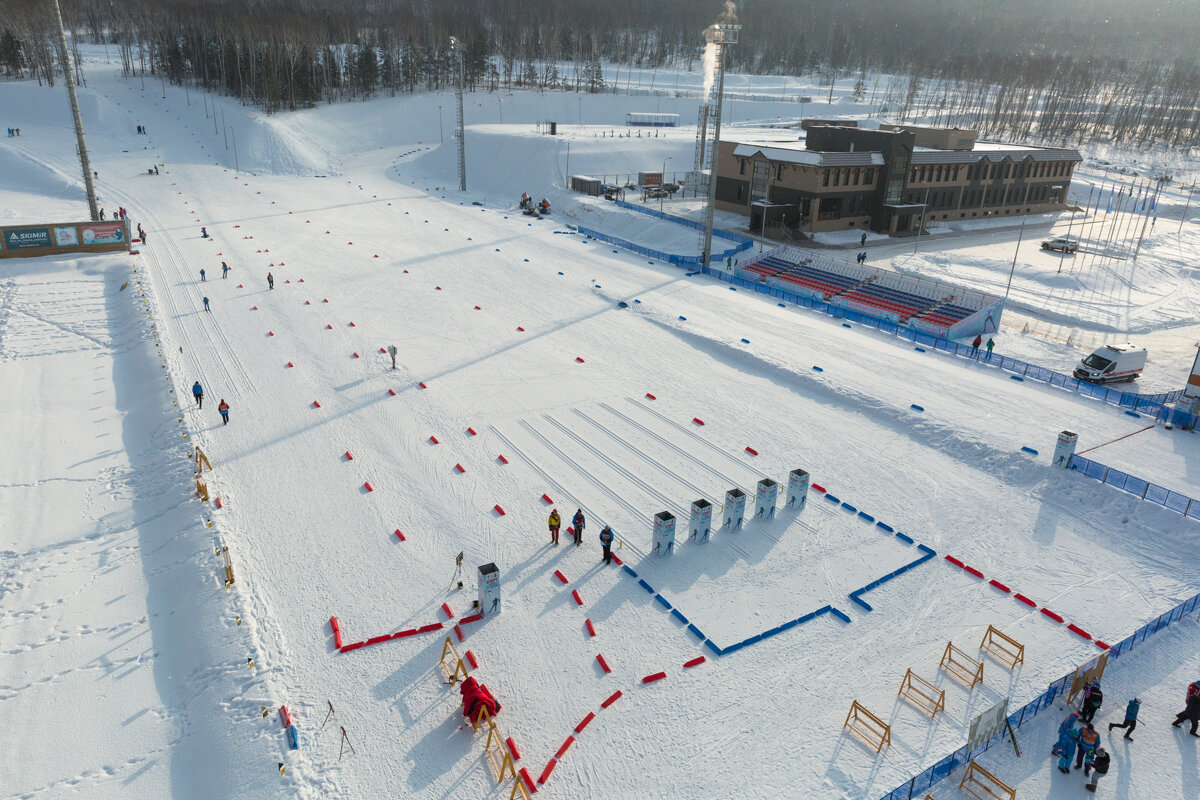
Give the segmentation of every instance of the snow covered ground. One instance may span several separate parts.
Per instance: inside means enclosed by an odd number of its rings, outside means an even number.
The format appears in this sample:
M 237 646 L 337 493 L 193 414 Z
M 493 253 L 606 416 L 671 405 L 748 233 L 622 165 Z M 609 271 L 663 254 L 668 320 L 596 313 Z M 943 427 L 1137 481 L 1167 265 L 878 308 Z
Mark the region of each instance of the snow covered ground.
M 94 60 L 82 104 L 105 207 L 126 206 L 150 236 L 138 257 L 0 262 L 0 370 L 27 402 L 2 424 L 15 453 L 3 481 L 3 530 L 20 530 L 5 556 L 0 641 L 14 655 L 0 671 L 9 716 L 3 796 L 341 797 L 498 795 L 487 766 L 436 666 L 446 635 L 479 661 L 473 672 L 504 704 L 497 721 L 534 781 L 558 757 L 541 790 L 555 796 L 876 798 L 963 744 L 972 717 L 1007 694 L 1016 708 L 1097 651 L 1095 646 L 941 559 L 952 555 L 1113 643 L 1197 591 L 1196 523 L 1048 463 L 1058 430 L 1079 431 L 1081 450 L 1144 428 L 1119 410 L 812 314 L 580 238 L 563 223 L 601 216 L 606 232 L 656 238 L 662 225 L 562 191 L 565 175 L 634 172 L 690 160 L 691 133 L 642 140 L 589 136 L 664 98 L 583 97 L 584 126 L 562 139 L 536 135 L 536 122 L 576 111 L 571 95 L 523 93 L 469 98 L 468 193 L 457 193 L 453 147 L 438 147 L 433 117 L 446 96 L 382 99 L 266 118 L 222 102 L 238 134 L 240 172 L 195 96 L 146 94 Z M 68 118 L 57 91 L 0 83 L 24 136 L 0 142 L 0 159 L 22 169 L 0 182 L 7 217 L 32 220 L 80 216 Z M 701 497 L 720 507 L 727 489 L 753 487 L 799 466 L 839 499 L 913 539 L 899 538 L 812 491 L 807 510 L 687 542 L 687 507 Z M 1147 719 L 1167 714 L 1199 666 L 1192 622 L 1114 666 L 1109 709 L 1123 692 L 1142 693 Z M 1134 798 L 1200 790 L 1190 738 L 1150 721 L 1109 782 Z M 1179 491 L 1200 495 L 1192 434 L 1154 428 L 1088 455 Z M 949 236 L 921 243 L 928 271 L 986 289 L 1007 274 L 1005 231 L 982 234 L 956 256 Z M 989 661 L 984 685 L 968 693 L 936 669 L 947 640 L 971 651 L 990 623 L 1026 644 L 1026 664 L 1014 674 Z M 1054 713 L 1023 729 L 1024 759 L 986 758 L 1027 792 L 1073 797 L 1046 764 Z M 893 723 L 893 745 L 877 756 L 840 731 L 853 698 Z M 895 700 L 906 667 L 947 688 L 947 712 L 934 722 Z M 1127 273 L 1126 306 L 1148 306 L 1186 276 L 1160 260 Z M 471 609 L 477 567 L 491 561 L 502 570 L 503 614 L 450 628 Z M 578 506 L 589 518 L 582 548 L 548 545 L 545 495 L 567 520 Z M 194 441 L 208 453 L 220 508 L 192 500 L 187 448 Z M 679 547 L 668 560 L 650 554 L 650 517 L 664 509 L 679 517 Z M 718 658 L 678 618 L 725 647 L 828 607 L 838 610 Z M 345 643 L 441 622 L 442 630 L 337 653 L 329 617 L 338 616 Z M 1063 359 L 1079 358 L 1066 342 L 1013 333 L 999 347 Z M 166 389 L 200 379 L 208 392 L 204 410 L 184 407 L 182 429 Z M 1162 317 L 1126 313 L 1154 337 L 1187 317 L 1187 304 L 1173 300 Z M 521 191 L 552 197 L 554 217 L 532 222 L 512 210 Z M 628 572 L 600 565 L 596 533 L 612 524 Z M 923 556 L 922 544 L 938 554 L 855 602 L 847 594 Z M 238 581 L 222 589 L 213 543 L 228 545 Z M 302 745 L 289 751 L 274 710 L 287 704 Z M 54 705 L 87 710 L 79 724 L 44 715 Z M 61 759 L 39 754 L 62 736 L 80 737 Z M 111 641 L 150 637 L 97 654 L 93 629 Z M 92 583 L 60 604 L 58 595 L 86 570 Z M 1105 314 L 1121 305 L 1117 289 L 1095 289 Z M 462 592 L 451 586 L 457 552 L 465 553 Z M 915 268 L 900 243 L 889 257 L 897 268 Z M 590 712 L 597 716 L 565 751 L 564 741 Z M 149 318 L 142 312 L 133 263 L 145 281 Z M 233 408 L 223 427 L 214 406 L 222 396 Z M 737 103 L 768 119 L 775 104 Z M 1032 294 L 1034 267 L 1012 285 Z M 398 346 L 398 370 L 380 349 Z

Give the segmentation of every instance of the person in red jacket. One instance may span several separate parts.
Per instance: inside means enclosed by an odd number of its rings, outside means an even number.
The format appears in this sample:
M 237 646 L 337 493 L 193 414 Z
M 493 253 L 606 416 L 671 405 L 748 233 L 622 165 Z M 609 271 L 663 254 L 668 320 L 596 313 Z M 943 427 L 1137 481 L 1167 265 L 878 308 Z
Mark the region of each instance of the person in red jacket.
M 1190 735 L 1200 737 L 1197 728 L 1200 723 L 1200 680 L 1189 685 L 1186 694 L 1186 708 L 1178 714 L 1171 726 L 1178 727 L 1185 719 L 1191 722 Z
M 221 416 L 224 426 L 229 422 L 229 413 L 230 407 L 226 401 L 222 398 L 218 406 L 218 410 Z

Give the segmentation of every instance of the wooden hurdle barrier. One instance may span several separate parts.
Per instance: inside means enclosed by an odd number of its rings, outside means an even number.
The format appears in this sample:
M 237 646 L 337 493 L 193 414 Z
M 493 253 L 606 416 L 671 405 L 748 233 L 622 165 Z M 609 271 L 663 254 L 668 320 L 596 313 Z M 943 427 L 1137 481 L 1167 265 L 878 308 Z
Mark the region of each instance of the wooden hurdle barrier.
M 206 483 L 201 481 L 198 473 L 195 477 L 197 495 L 205 502 L 209 501 L 209 497 Z
M 990 624 L 979 648 L 1011 670 L 1018 664 L 1023 664 L 1024 658 L 1024 646 Z
M 939 711 L 945 711 L 945 690 L 937 687 L 918 676 L 909 667 L 902 682 L 898 695 L 915 707 L 932 717 Z
M 485 744 L 485 754 L 490 765 L 494 776 L 498 783 L 503 783 L 506 774 L 510 773 L 513 778 L 519 780 L 512 757 L 494 721 L 488 720 L 488 734 Z
M 868 710 L 856 700 L 854 700 L 843 727 L 848 729 L 858 738 L 877 752 L 881 751 L 884 745 L 890 745 L 890 726 Z
M 1016 800 L 1016 791 L 1004 783 L 974 761 L 971 761 L 960 783 L 960 790 L 980 800 Z
M 468 675 L 469 671 L 462 659 L 458 655 L 450 637 L 446 636 L 440 660 L 440 666 L 447 683 L 451 685 L 457 685 L 459 673 L 464 680 Z M 447 652 L 453 657 L 450 665 L 447 664 Z
M 225 588 L 230 588 L 234 582 L 234 576 L 230 553 L 227 546 L 221 548 L 223 554 L 224 568 L 226 576 Z
M 977 684 L 983 683 L 983 663 L 973 659 L 960 649 L 954 646 L 952 642 L 948 643 L 938 666 L 967 688 L 972 688 Z
M 195 471 L 198 476 L 202 472 L 205 467 L 212 472 L 212 466 L 206 456 L 200 448 L 197 445 L 194 449 L 193 457 L 195 465 Z

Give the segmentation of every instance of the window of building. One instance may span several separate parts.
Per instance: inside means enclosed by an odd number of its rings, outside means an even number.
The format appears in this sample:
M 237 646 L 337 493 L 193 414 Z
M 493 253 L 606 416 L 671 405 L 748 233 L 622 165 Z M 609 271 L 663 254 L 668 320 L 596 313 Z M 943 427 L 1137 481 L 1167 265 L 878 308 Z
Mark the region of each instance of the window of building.
M 769 191 L 770 164 L 766 161 L 756 161 L 753 162 L 753 173 L 750 191 L 750 198 L 752 202 L 758 200 L 768 200 Z
M 739 175 L 745 175 L 745 167 L 746 163 L 745 159 L 739 159 Z
M 842 181 L 843 185 L 850 186 L 850 175 L 851 171 L 850 168 L 846 168 L 843 170 Z
M 838 186 L 840 182 L 841 170 L 833 170 L 833 186 Z
M 823 170 L 822 183 L 823 186 L 829 186 L 830 180 L 830 170 L 826 169 L 827 170 Z
M 910 183 L 917 183 L 920 179 L 921 170 L 914 166 L 911 171 L 910 179 Z
M 781 163 L 777 165 L 776 174 L 776 181 L 783 181 L 783 164 Z
M 744 185 L 739 184 L 737 191 L 737 202 L 741 203 L 744 201 L 745 187 Z
M 853 171 L 853 185 L 859 185 L 860 175 L 860 170 L 856 168 Z
M 957 181 L 959 180 L 959 176 L 961 167 L 958 165 L 953 166 L 953 176 L 952 180 Z
M 873 183 L 874 179 L 874 168 L 869 168 L 865 171 L 864 182 L 865 184 L 869 184 Z

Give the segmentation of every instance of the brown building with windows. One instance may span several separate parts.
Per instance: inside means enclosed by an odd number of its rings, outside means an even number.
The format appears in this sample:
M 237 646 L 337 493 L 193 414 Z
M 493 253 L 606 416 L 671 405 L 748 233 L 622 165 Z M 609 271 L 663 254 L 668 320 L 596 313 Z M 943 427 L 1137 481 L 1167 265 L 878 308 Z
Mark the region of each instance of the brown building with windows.
M 806 141 L 720 141 L 718 150 L 716 208 L 749 216 L 752 231 L 779 224 L 806 233 L 860 229 L 888 233 L 910 232 L 924 222 L 1009 216 L 1062 210 L 1075 165 L 1082 160 L 1077 150 L 976 141 L 975 130 L 888 125 L 878 130 L 829 125 L 809 128 Z

